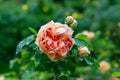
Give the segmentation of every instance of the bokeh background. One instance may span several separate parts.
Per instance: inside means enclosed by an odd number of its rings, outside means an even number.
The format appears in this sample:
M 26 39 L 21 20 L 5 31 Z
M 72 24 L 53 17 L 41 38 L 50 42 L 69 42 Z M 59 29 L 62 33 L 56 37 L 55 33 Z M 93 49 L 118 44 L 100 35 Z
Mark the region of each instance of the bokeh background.
M 22 75 L 23 80 L 43 80 L 46 76 L 46 80 L 51 77 L 51 74 L 43 73 L 42 73 L 38 71 L 31 73 L 22 73 L 23 67 L 24 66 L 19 65 L 13 68 L 11 68 L 12 63 L 11 60 L 13 61 L 17 60 L 15 59 L 16 57 L 15 52 L 17 44 L 23 39 L 29 35 L 34 34 L 27 28 L 31 27 L 38 31 L 41 25 L 43 25 L 52 20 L 63 23 L 66 16 L 72 16 L 78 21 L 78 25 L 75 29 L 74 35 L 85 30 L 91 31 L 94 32 L 95 36 L 94 37 L 91 41 L 94 47 L 94 51 L 92 53 L 99 62 L 104 61 L 105 61 L 110 65 L 110 69 L 106 71 L 102 72 L 98 70 L 94 70 L 87 66 L 88 67 L 81 67 L 81 71 L 80 76 L 84 80 L 114 80 L 111 78 L 111 74 L 116 71 L 120 71 L 120 0 L 0 0 L 0 80 L 18 80 Z M 27 52 L 24 49 L 23 52 Z M 24 76 L 28 76 L 27 78 Z M 82 79 L 77 79 L 80 80 Z

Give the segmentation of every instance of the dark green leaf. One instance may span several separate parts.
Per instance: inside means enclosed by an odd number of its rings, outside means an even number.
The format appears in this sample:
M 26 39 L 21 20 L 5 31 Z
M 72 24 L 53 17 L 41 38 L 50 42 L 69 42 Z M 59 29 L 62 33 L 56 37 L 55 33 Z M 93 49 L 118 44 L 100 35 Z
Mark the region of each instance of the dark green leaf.
M 75 40 L 75 45 L 80 46 L 86 46 L 85 42 L 82 41 L 77 39 L 73 39 Z
M 87 40 L 81 39 L 74 39 L 75 41 L 75 45 L 80 46 L 86 46 L 92 51 L 93 51 L 93 47 L 91 43 L 86 39 Z
M 78 56 L 78 61 L 83 61 L 83 58 L 79 57 Z
M 30 44 L 29 47 L 33 49 L 34 50 L 35 50 L 39 47 L 34 43 Z
M 78 50 L 76 49 L 72 49 L 72 53 L 74 54 L 78 54 Z
M 89 56 L 88 56 L 84 58 L 87 64 L 89 65 L 93 65 L 94 63 L 94 58 L 93 58 Z
M 18 54 L 25 45 L 29 45 L 34 39 L 34 35 L 30 35 L 32 36 L 29 36 L 23 40 L 17 45 L 16 54 Z
M 87 35 L 81 34 L 80 33 L 77 37 L 78 40 L 82 42 L 83 41 L 84 42 L 84 46 L 86 46 L 91 50 L 93 51 L 93 46 L 92 45 L 88 40 Z

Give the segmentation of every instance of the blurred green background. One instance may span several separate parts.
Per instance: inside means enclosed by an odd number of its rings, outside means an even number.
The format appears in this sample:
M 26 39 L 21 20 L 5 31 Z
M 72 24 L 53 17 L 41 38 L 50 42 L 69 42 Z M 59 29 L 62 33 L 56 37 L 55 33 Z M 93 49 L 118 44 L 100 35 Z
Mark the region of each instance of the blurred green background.
M 80 74 L 86 80 L 111 80 L 111 76 L 112 72 L 116 71 L 120 71 L 120 0 L 0 0 L 0 75 L 6 77 L 5 80 L 15 80 L 19 78 L 20 76 L 21 67 L 19 66 L 16 67 L 12 69 L 10 67 L 10 61 L 16 57 L 15 54 L 16 47 L 19 42 L 20 41 L 24 38 L 31 34 L 32 34 L 29 30 L 28 28 L 31 27 L 38 31 L 40 27 L 40 26 L 45 24 L 51 20 L 53 20 L 56 22 L 60 22 L 64 23 L 64 20 L 66 16 L 72 16 L 78 21 L 78 25 L 75 29 L 74 35 L 75 35 L 80 32 L 86 30 L 91 31 L 95 33 L 95 37 L 91 41 L 93 45 L 95 50 L 94 50 L 93 54 L 99 62 L 103 60 L 109 62 L 111 69 L 105 73 L 101 73 L 97 70 L 98 71 L 94 71 L 90 69 L 88 69 L 89 67 L 83 69 Z M 39 73 L 39 71 L 37 72 L 28 74 L 24 74 L 23 77 L 28 76 L 29 78 L 25 80 L 38 80 L 34 78 L 35 75 L 40 76 L 46 76 L 45 73 Z M 47 76 L 49 77 L 52 75 L 48 74 Z M 40 80 L 45 80 L 41 78 L 40 78 Z M 108 76 L 107 78 L 105 77 Z

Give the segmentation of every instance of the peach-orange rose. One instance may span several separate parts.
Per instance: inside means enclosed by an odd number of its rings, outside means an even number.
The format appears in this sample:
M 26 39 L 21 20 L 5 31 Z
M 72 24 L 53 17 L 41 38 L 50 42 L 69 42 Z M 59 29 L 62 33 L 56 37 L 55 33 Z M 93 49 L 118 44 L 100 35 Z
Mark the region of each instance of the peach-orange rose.
M 101 61 L 100 64 L 100 70 L 102 73 L 109 70 L 111 66 L 110 65 L 109 63 L 105 61 Z
M 70 28 L 65 24 L 57 23 L 58 22 L 54 23 L 53 21 L 51 21 L 45 25 L 41 26 L 41 27 L 37 35 L 36 42 L 36 43 L 39 47 L 42 52 L 49 56 L 50 59 L 54 61 L 60 59 L 65 56 L 66 56 L 68 52 L 72 47 L 74 43 L 74 41 L 71 37 L 71 36 L 73 33 L 72 29 Z

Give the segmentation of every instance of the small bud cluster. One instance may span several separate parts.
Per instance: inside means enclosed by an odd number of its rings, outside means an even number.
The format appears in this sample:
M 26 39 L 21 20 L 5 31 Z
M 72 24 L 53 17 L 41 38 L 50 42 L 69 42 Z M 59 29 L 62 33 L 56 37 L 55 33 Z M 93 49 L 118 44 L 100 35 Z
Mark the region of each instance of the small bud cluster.
M 77 25 L 77 21 L 71 16 L 69 16 L 65 19 L 65 23 L 71 27 L 76 27 Z

